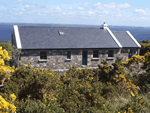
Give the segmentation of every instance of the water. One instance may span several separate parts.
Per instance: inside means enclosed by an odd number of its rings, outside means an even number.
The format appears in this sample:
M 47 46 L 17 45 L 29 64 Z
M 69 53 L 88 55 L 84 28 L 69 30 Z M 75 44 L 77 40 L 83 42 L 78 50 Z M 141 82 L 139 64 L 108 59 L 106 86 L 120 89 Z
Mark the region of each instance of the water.
M 61 24 L 33 24 L 17 23 L 0 23 L 0 41 L 3 40 L 3 41 L 7 41 L 11 42 L 11 33 L 13 29 L 13 25 L 28 26 L 64 26 L 79 27 L 93 27 L 98 28 L 102 25 L 77 25 Z M 145 40 L 150 40 L 150 27 L 139 27 L 123 26 L 107 26 L 113 31 L 130 31 L 131 33 L 136 39 L 140 41 Z

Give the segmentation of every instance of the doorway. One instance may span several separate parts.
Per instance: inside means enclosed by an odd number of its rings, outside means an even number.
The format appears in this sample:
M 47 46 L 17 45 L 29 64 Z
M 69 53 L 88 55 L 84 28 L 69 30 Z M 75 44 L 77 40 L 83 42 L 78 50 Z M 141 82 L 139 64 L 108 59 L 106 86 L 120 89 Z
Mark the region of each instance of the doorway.
M 82 65 L 87 65 L 87 51 L 82 51 Z

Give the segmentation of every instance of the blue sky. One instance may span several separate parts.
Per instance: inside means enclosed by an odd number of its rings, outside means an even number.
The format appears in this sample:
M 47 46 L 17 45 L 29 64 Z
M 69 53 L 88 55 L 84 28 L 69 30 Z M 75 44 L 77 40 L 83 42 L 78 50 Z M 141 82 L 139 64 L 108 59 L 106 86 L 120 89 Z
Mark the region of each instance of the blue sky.
M 126 26 L 137 26 L 146 27 L 150 26 L 150 11 L 149 7 L 150 1 L 146 0 L 145 1 L 139 0 L 125 0 L 127 1 L 119 0 L 112 0 L 114 1 L 108 0 L 2 0 L 4 1 L 0 1 L 0 22 L 11 23 L 41 23 L 50 24 L 48 23 L 63 24 L 77 24 L 96 25 L 100 25 L 104 22 L 109 25 Z

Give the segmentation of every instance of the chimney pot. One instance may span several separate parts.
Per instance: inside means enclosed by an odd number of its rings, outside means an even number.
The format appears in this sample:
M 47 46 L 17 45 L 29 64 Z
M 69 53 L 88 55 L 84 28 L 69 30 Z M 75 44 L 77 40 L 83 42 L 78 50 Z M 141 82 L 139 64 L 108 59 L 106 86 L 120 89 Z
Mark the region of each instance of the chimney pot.
M 107 24 L 104 22 L 102 25 L 102 29 L 106 29 L 107 28 Z

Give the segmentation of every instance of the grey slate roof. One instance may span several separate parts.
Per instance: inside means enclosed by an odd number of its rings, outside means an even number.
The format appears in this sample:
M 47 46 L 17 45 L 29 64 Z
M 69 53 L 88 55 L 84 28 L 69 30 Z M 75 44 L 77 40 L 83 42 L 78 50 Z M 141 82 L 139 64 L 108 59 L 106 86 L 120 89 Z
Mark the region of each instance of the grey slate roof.
M 107 30 L 96 28 L 89 28 L 71 27 L 60 27 L 34 26 L 18 26 L 20 37 L 22 48 L 23 49 L 57 49 L 76 48 L 119 48 L 119 47 Z M 58 31 L 64 31 L 65 35 L 59 35 Z
M 18 27 L 20 38 L 22 49 L 69 49 L 88 48 L 119 48 L 118 44 L 115 41 L 108 31 L 104 29 L 96 28 L 92 28 L 72 27 L 64 27 L 44 26 L 18 26 Z M 129 35 L 128 35 L 126 31 L 112 31 L 112 32 L 124 48 L 125 47 L 135 47 L 139 48 L 138 46 Z M 59 35 L 59 32 L 57 31 L 64 31 L 65 35 Z
M 137 47 L 140 48 L 138 46 L 127 33 L 126 31 L 112 31 L 112 32 L 121 44 L 123 47 Z

